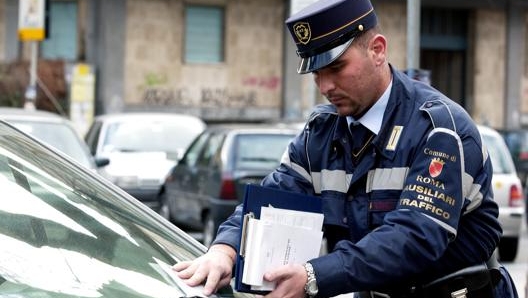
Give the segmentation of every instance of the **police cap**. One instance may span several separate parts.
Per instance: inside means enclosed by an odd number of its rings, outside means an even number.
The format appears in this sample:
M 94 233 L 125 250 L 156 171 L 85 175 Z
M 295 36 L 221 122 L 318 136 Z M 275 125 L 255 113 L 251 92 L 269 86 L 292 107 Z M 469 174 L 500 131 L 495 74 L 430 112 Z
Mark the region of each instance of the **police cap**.
M 370 0 L 319 0 L 296 13 L 286 20 L 286 24 L 290 32 L 297 47 L 297 53 L 301 59 L 298 67 L 297 72 L 303 74 L 317 70 L 326 66 L 341 56 L 349 46 L 355 37 L 362 32 L 374 27 L 377 23 L 377 18 Z

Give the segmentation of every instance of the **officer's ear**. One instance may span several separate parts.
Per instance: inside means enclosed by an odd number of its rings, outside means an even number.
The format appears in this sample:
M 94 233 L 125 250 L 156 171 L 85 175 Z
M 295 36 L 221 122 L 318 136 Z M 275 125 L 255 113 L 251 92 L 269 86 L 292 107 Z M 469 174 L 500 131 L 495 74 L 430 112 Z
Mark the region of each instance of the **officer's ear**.
M 373 56 L 372 57 L 376 63 L 376 65 L 380 65 L 384 63 L 386 61 L 387 47 L 387 41 L 385 37 L 381 34 L 376 34 L 370 39 L 369 44 L 369 54 Z

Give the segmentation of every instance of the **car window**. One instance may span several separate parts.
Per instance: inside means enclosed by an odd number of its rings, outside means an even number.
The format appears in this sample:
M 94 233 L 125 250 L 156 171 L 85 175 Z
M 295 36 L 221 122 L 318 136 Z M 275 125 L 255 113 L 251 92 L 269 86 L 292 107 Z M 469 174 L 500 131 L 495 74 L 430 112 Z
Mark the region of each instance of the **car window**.
M 25 140 L 2 136 L 0 140 L 0 188 L 11 195 L 2 197 L 3 201 L 0 205 L 0 232 L 1 250 L 4 261 L 0 267 L 0 289 L 14 293 L 30 293 L 40 297 L 58 295 L 64 297 L 187 297 L 171 275 L 170 267 L 177 262 L 196 258 L 203 253 L 203 248 L 186 240 L 188 236 L 175 233 L 172 227 L 163 225 L 141 212 L 141 205 L 131 198 L 126 200 L 117 188 L 105 187 L 98 180 L 79 170 L 64 160 L 58 159 Z
M 144 152 L 160 151 L 172 154 L 188 146 L 192 140 L 203 128 L 199 126 L 189 127 L 185 124 L 171 121 L 140 121 L 136 122 L 125 122 L 113 123 L 109 125 L 103 145 L 103 151 Z
M 188 149 L 180 163 L 188 166 L 193 167 L 196 165 L 198 158 L 203 149 L 206 142 L 210 135 L 209 131 L 204 133 L 200 134 L 193 142 Z
M 236 138 L 235 167 L 237 169 L 273 169 L 280 164 L 280 160 L 288 145 L 294 135 L 280 134 L 246 134 L 244 135 L 240 135 Z
M 501 138 L 486 134 L 482 134 L 483 141 L 487 148 L 490 156 L 493 168 L 494 173 L 500 173 L 502 174 L 515 172 L 514 164 L 513 164 L 510 153 L 507 147 L 504 142 Z
M 20 120 L 10 120 L 9 122 L 19 129 L 54 147 L 79 162 L 84 166 L 89 168 L 92 167 L 92 162 L 89 158 L 88 149 L 85 143 L 73 128 L 67 125 L 59 123 L 35 122 L 31 122 Z
M 198 160 L 198 164 L 202 166 L 208 166 L 211 164 L 211 160 L 215 158 L 218 153 L 221 146 L 225 138 L 225 134 L 216 133 L 218 134 L 212 134 L 209 139 L 203 151 L 202 150 L 202 154 Z

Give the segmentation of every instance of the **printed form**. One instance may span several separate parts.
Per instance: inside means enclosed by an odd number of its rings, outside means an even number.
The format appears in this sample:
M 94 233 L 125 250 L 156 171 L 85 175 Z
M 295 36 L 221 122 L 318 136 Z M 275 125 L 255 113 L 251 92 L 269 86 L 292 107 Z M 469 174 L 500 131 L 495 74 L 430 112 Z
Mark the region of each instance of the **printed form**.
M 247 224 L 246 255 L 242 278 L 242 282 L 251 286 L 252 290 L 270 291 L 275 288 L 275 283 L 264 281 L 263 276 L 265 272 L 280 265 L 293 264 L 302 264 L 318 256 L 320 251 L 323 234 L 322 230 L 323 220 L 323 214 L 317 213 L 298 211 L 269 207 L 262 207 L 260 219 L 250 218 Z

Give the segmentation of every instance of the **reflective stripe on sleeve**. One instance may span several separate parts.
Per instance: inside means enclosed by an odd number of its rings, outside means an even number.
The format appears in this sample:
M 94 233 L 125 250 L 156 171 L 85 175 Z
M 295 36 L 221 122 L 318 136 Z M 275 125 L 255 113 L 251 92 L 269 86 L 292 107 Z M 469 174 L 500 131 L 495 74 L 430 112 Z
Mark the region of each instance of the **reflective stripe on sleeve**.
M 455 236 L 457 235 L 457 230 L 451 226 L 444 222 L 426 214 L 422 214 L 433 221 Z
M 286 149 L 284 153 L 281 158 L 281 163 L 286 166 L 290 167 L 292 169 L 300 175 L 307 180 L 312 182 L 312 178 L 308 172 L 301 166 L 295 163 L 291 162 L 291 160 L 289 154 L 289 149 Z
M 482 203 L 483 199 L 483 195 L 480 191 L 481 189 L 481 185 L 477 184 L 472 184 L 471 191 L 467 194 L 466 198 L 470 201 L 470 204 L 468 205 L 464 214 L 466 214 L 476 209 Z

